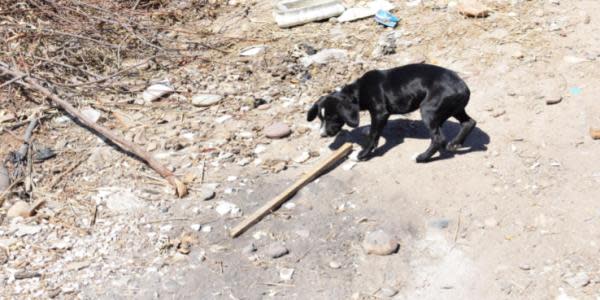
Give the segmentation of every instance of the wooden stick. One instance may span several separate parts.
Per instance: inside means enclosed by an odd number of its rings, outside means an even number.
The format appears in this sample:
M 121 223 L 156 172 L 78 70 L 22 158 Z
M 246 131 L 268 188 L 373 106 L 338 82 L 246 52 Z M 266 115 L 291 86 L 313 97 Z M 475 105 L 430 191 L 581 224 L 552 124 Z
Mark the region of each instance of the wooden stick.
M 87 127 L 92 129 L 110 140 L 124 150 L 133 154 L 148 164 L 153 169 L 168 181 L 175 188 L 177 196 L 182 197 L 187 194 L 187 188 L 173 173 L 153 158 L 151 154 L 147 152 L 137 145 L 130 142 L 112 131 L 93 122 L 83 115 L 69 103 L 39 84 L 36 80 L 30 77 L 26 77 L 16 82 L 25 87 L 39 91 L 72 116 L 76 118 Z M 7 64 L 0 62 L 0 71 L 15 77 L 24 77 L 24 73 L 10 69 Z
M 270 201 L 266 203 L 260 208 L 240 223 L 230 231 L 231 237 L 236 237 L 238 236 L 265 216 L 284 203 L 288 199 L 305 185 L 319 176 L 324 171 L 349 154 L 352 150 L 352 143 L 346 143 L 337 150 L 329 157 L 321 162 L 310 171 L 307 173 L 286 190 Z

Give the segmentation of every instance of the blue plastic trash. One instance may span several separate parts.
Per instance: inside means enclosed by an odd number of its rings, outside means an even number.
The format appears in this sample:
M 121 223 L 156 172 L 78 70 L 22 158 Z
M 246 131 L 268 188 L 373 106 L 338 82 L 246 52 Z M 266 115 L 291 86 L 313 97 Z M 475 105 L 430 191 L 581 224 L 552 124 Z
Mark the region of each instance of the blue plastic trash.
M 400 19 L 389 12 L 382 9 L 381 9 L 376 13 L 375 18 L 376 22 L 383 25 L 387 27 L 396 27 L 397 23 L 401 20 Z
M 571 88 L 570 89 L 570 93 L 575 96 L 578 95 L 580 95 L 582 93 L 582 89 L 578 87 L 573 87 Z

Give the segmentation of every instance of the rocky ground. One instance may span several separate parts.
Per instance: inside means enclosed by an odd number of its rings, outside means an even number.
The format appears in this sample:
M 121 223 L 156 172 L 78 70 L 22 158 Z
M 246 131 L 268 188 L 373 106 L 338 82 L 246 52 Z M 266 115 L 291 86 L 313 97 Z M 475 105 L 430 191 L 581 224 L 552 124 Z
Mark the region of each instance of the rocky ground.
M 33 191 L 34 198 L 47 201 L 35 216 L 26 218 L 6 216 L 18 197 L 7 200 L 0 212 L 0 298 L 168 299 L 381 299 L 600 299 L 600 143 L 589 138 L 589 127 L 600 127 L 600 107 L 597 103 L 600 47 L 600 21 L 591 13 L 600 9 L 600 3 L 589 1 L 485 1 L 492 12 L 485 18 L 467 18 L 458 13 L 455 1 L 395 1 L 394 14 L 402 19 L 396 29 L 383 29 L 370 18 L 349 23 L 319 22 L 282 30 L 272 20 L 270 1 L 233 1 L 218 10 L 216 19 L 173 25 L 188 30 L 204 30 L 236 41 L 211 61 L 195 61 L 167 74 L 151 62 L 144 70 L 158 80 L 168 79 L 175 92 L 154 101 L 144 101 L 142 92 L 134 99 L 84 98 L 78 107 L 98 116 L 97 121 L 145 148 L 187 182 L 191 194 L 179 200 L 168 185 L 146 165 L 111 146 L 53 108 L 45 109 L 48 116 L 34 134 L 35 144 L 56 150 L 57 157 L 34 165 L 33 186 L 56 181 L 52 189 Z M 368 126 L 368 115 L 361 115 L 361 127 L 332 138 L 319 138 L 317 122 L 306 123 L 305 111 L 319 96 L 354 79 L 367 70 L 424 61 L 457 70 L 473 91 L 467 111 L 479 123 L 462 153 L 417 165 L 412 158 L 430 143 L 417 113 L 396 118 L 387 125 L 377 156 L 366 162 L 347 161 L 305 187 L 286 204 L 236 239 L 229 238 L 229 229 L 293 182 L 345 140 L 361 143 Z M 21 141 L 3 132 L 1 156 L 17 148 Z M 459 127 L 452 119 L 444 126 L 445 136 L 453 136 Z M 312 62 L 319 53 L 334 53 L 325 60 Z

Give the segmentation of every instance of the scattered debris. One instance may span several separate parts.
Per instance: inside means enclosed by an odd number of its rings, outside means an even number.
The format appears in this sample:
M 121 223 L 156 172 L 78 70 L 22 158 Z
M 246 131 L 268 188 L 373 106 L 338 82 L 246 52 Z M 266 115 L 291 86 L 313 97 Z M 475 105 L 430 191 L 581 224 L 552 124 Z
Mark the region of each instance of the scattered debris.
M 571 95 L 576 96 L 581 94 L 582 92 L 582 88 L 578 87 L 571 87 L 569 90 L 569 93 L 570 91 Z
M 304 67 L 308 67 L 314 64 L 323 65 L 336 61 L 341 61 L 346 59 L 348 55 L 348 51 L 343 49 L 324 49 L 315 54 L 300 58 L 300 62 Z
M 374 0 L 376 1 L 369 2 L 366 7 L 354 7 L 347 9 L 344 13 L 340 15 L 337 19 L 340 23 L 353 21 L 362 19 L 367 18 L 373 16 L 380 10 L 390 11 L 395 8 L 395 5 L 385 0 Z
M 396 252 L 399 247 L 398 241 L 393 238 L 388 234 L 382 230 L 378 230 L 366 234 L 364 239 L 362 245 L 365 250 L 367 254 L 381 255 L 382 256 L 389 255 Z
M 292 278 L 295 271 L 293 268 L 282 268 L 279 270 L 280 280 L 284 281 L 290 281 Z
M 321 20 L 327 19 L 333 17 L 338 16 L 344 12 L 345 8 L 339 0 L 288 0 L 277 3 L 276 7 L 273 13 L 274 18 L 279 27 L 286 28 Z
M 379 9 L 375 15 L 375 21 L 380 24 L 386 27 L 389 27 L 394 28 L 400 20 L 400 19 L 389 12 L 385 10 Z

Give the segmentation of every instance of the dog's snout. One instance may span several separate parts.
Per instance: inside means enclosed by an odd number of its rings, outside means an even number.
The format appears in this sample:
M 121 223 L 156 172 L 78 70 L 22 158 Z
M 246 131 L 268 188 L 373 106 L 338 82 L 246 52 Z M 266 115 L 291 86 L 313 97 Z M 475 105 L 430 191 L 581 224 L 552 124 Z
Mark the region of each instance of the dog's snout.
M 326 137 L 328 136 L 326 131 L 325 122 L 323 122 L 321 123 L 320 132 L 320 136 L 322 137 Z

